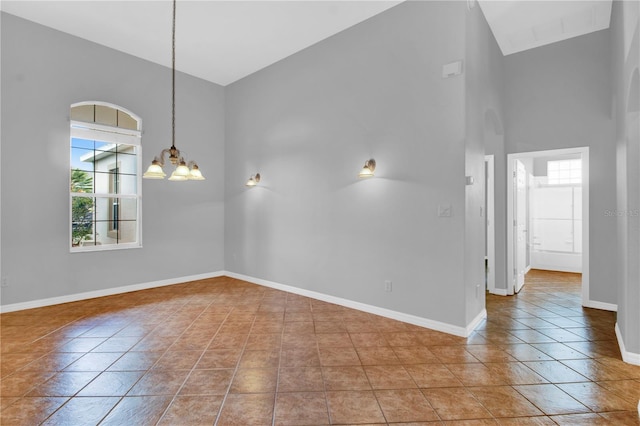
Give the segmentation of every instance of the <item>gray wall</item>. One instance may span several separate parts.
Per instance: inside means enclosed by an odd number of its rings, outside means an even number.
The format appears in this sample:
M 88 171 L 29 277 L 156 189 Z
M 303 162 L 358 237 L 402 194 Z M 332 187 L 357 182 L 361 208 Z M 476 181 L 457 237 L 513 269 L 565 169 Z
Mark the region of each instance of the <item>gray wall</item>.
M 486 215 L 485 204 L 485 168 L 484 159 L 487 142 L 494 144 L 496 136 L 494 122 L 487 127 L 486 115 L 490 114 L 497 123 L 502 122 L 502 55 L 480 8 L 475 6 L 466 15 L 466 57 L 465 77 L 466 87 L 465 108 L 466 130 L 465 175 L 473 177 L 474 183 L 465 187 L 465 254 L 464 261 L 467 321 L 470 322 L 485 306 L 485 264 L 484 260 L 485 248 Z
M 465 77 L 442 79 L 441 65 L 465 58 L 465 4 L 461 2 L 406 2 L 227 87 L 226 162 L 226 270 L 460 326 L 466 326 L 464 273 L 460 266 L 464 259 L 465 207 Z M 377 160 L 376 178 L 359 181 L 355 175 L 370 156 Z M 454 217 L 437 218 L 438 204 L 451 204 Z M 263 181 L 255 188 L 245 189 L 244 181 L 258 171 Z M 393 292 L 384 292 L 384 280 L 393 281 Z
M 1 37 L 2 83 L 1 115 L 2 125 L 2 180 L 2 276 L 7 278 L 8 288 L 2 288 L 2 305 L 224 270 L 224 188 L 224 91 L 222 87 L 179 73 L 177 77 L 177 145 L 198 161 L 207 180 L 202 182 L 143 181 L 143 248 L 85 253 L 69 254 L 69 108 L 72 103 L 91 100 L 110 102 L 131 110 L 143 119 L 143 164 L 145 168 L 159 151 L 171 144 L 171 75 L 168 69 L 66 34 L 2 13 Z
M 638 69 L 640 62 L 639 20 L 637 3 L 615 1 L 612 13 L 612 82 L 614 89 L 613 105 L 616 113 L 617 183 L 615 215 L 609 218 L 617 224 L 618 251 L 620 255 L 615 263 L 619 270 L 618 281 L 618 313 L 617 322 L 627 351 L 640 355 L 640 261 L 640 184 L 640 112 L 637 107 L 640 96 Z
M 605 215 L 605 210 L 611 210 L 616 203 L 615 194 L 616 183 L 615 128 L 611 110 L 611 87 L 610 30 L 603 30 L 584 36 L 510 55 L 505 58 L 505 137 L 507 154 L 534 151 L 589 146 L 590 224 L 590 266 L 589 300 L 614 304 L 618 303 L 616 282 L 617 278 L 616 258 L 618 251 L 615 221 Z

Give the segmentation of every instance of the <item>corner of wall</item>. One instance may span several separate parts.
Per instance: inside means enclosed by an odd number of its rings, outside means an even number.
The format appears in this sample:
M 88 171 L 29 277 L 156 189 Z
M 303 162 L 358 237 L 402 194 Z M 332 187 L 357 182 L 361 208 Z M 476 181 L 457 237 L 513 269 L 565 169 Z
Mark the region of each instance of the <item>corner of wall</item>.
M 623 337 L 617 322 L 616 323 L 615 328 L 615 332 L 620 351 L 624 362 L 640 366 L 640 353 L 633 353 L 626 350 Z

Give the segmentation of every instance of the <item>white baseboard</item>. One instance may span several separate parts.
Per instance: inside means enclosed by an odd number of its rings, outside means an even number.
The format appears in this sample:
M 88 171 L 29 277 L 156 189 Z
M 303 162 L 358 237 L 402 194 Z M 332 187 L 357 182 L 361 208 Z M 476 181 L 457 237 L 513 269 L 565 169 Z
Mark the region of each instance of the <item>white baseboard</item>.
M 142 290 L 171 285 L 204 279 L 219 277 L 225 275 L 222 270 L 217 272 L 187 276 L 168 279 L 145 283 L 131 285 L 86 292 L 31 301 L 0 306 L 0 313 L 4 313 L 53 305 L 72 302 L 94 298 Z
M 224 273 L 227 276 L 259 285 L 323 301 L 369 313 L 404 322 L 462 337 L 468 337 L 473 330 L 486 315 L 486 311 L 481 312 L 466 328 L 442 322 L 387 309 L 329 295 L 274 282 L 228 271 Z
M 490 290 L 490 293 L 493 294 L 503 296 L 507 296 L 508 294 L 506 289 L 494 288 Z
M 487 318 L 487 312 L 485 308 L 467 325 L 466 330 L 466 335 L 462 337 L 467 337 L 471 335 L 475 329 L 479 326 L 482 321 Z
M 582 302 L 583 307 L 591 308 L 610 311 L 617 312 L 618 306 L 617 308 L 617 304 L 614 304 L 603 302 L 588 300 Z
M 430 319 L 337 297 L 309 290 L 299 288 L 227 271 L 219 271 L 210 273 L 173 278 L 169 279 L 99 290 L 5 305 L 0 305 L 0 313 L 4 313 L 43 307 L 130 292 L 177 284 L 204 279 L 226 276 L 253 283 L 259 285 L 284 291 L 339 305 L 369 313 L 462 337 L 468 337 L 479 324 L 487 317 L 487 313 L 484 309 L 465 327 L 458 326 Z
M 620 351 L 624 362 L 636 365 L 640 365 L 640 353 L 627 352 L 624 343 L 619 327 L 616 321 L 615 328 L 615 332 L 617 339 Z M 640 411 L 640 400 L 639 402 L 639 413 Z

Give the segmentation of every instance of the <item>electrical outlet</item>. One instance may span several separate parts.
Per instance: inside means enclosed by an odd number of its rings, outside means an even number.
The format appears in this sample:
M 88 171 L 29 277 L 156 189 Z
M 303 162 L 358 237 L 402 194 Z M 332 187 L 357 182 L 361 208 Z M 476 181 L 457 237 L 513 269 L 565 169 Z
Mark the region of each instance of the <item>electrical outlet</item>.
M 8 287 L 8 281 L 7 277 L 2 277 L 0 286 L 4 288 L 4 287 Z
M 391 292 L 392 290 L 392 281 L 388 280 L 386 280 L 385 283 L 385 291 L 387 292 Z

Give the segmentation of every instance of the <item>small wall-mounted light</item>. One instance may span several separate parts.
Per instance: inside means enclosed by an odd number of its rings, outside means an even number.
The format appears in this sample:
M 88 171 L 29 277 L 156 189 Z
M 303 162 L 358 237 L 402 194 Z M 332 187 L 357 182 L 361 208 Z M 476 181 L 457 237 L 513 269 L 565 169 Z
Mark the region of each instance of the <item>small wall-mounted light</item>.
M 368 159 L 370 160 L 366 161 L 362 169 L 358 175 L 359 178 L 369 178 L 374 176 L 374 171 L 376 167 L 376 161 L 373 159 Z
M 255 173 L 257 174 L 251 176 L 248 180 L 245 185 L 248 187 L 252 187 L 256 186 L 259 181 L 260 183 L 260 178 L 261 178 L 259 173 Z

